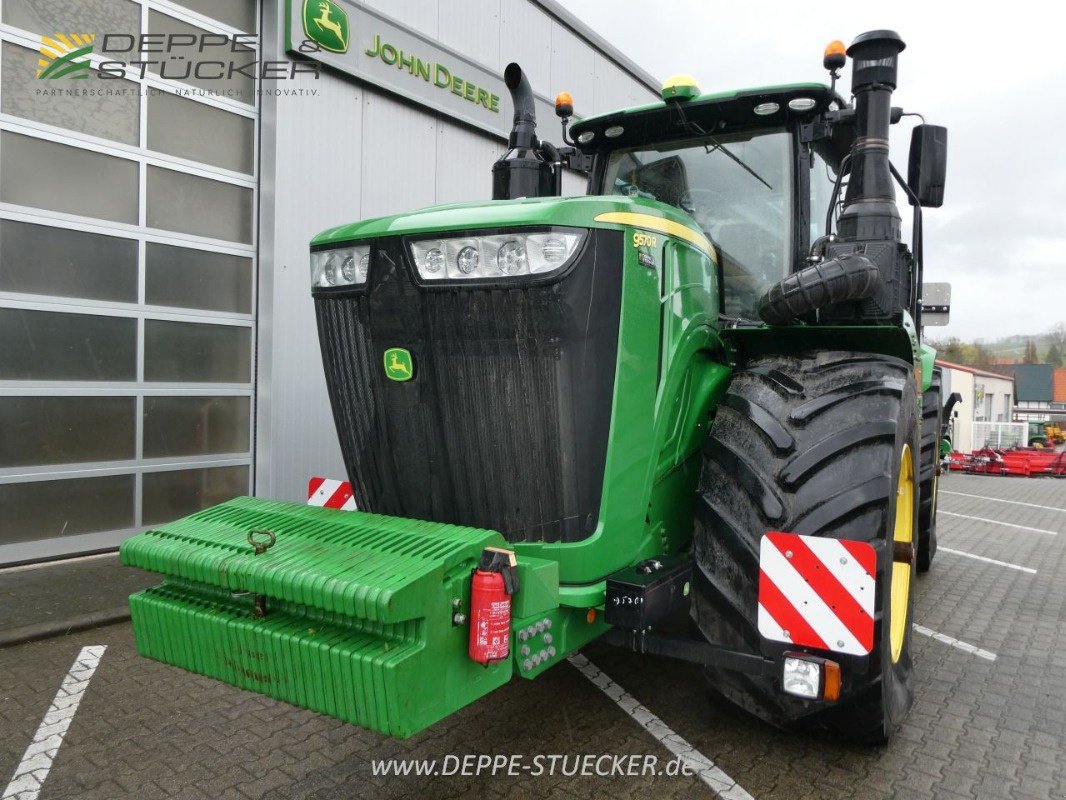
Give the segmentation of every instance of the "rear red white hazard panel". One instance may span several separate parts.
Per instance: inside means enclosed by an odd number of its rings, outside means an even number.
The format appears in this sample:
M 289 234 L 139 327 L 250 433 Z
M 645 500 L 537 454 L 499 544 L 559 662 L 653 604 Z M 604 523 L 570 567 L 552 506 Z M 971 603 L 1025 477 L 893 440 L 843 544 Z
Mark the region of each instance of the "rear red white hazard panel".
M 348 511 L 358 510 L 350 482 L 318 477 L 313 477 L 309 480 L 308 491 L 308 505 Z
M 762 538 L 760 548 L 760 565 L 758 623 L 760 634 L 769 640 L 859 656 L 869 654 L 873 648 L 877 553 L 870 543 L 769 531 Z

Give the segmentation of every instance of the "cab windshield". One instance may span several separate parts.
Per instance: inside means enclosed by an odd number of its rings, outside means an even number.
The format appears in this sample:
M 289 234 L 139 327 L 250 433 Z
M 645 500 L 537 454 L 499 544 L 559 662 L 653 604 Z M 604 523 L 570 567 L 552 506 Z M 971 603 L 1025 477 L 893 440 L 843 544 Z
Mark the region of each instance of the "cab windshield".
M 757 319 L 757 302 L 766 289 L 789 273 L 792 248 L 792 191 L 790 135 L 784 129 L 725 135 L 612 152 L 606 167 L 604 193 L 651 198 L 674 206 L 690 214 L 716 246 L 724 272 L 724 306 L 726 315 Z

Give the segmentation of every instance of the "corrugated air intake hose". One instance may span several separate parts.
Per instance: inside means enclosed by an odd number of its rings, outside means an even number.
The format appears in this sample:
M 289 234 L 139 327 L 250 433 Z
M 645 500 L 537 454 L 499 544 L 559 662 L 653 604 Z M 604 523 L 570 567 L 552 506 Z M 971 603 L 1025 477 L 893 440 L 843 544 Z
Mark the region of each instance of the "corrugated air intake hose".
M 842 302 L 868 299 L 879 291 L 881 284 L 881 274 L 876 265 L 864 256 L 856 254 L 845 254 L 810 266 L 790 275 L 773 286 L 760 299 L 758 311 L 761 319 L 771 325 L 785 325 L 804 314 Z

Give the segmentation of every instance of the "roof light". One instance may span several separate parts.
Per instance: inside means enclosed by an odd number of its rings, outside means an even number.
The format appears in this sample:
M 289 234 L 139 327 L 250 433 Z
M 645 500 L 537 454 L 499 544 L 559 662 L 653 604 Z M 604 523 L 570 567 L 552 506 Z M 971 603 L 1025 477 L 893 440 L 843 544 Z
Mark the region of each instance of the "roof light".
M 780 106 L 777 102 L 763 102 L 754 107 L 754 114 L 761 116 L 766 116 L 775 113 L 779 110 Z
M 555 99 L 555 111 L 556 115 L 562 118 L 567 118 L 573 115 L 574 109 L 573 97 L 569 92 L 563 91 L 558 94 Z
M 616 138 L 622 135 L 625 129 L 621 126 L 615 125 L 617 126 L 611 126 L 605 129 L 604 134 L 607 138 Z
M 595 136 L 595 132 L 590 130 L 586 130 L 578 135 L 577 140 L 580 144 L 585 144 L 593 140 Z
M 695 80 L 691 75 L 683 74 L 678 74 L 667 79 L 662 86 L 661 95 L 664 101 L 673 100 L 688 100 L 697 96 L 700 92 Z
M 843 42 L 839 40 L 833 40 L 826 46 L 823 57 L 823 67 L 830 71 L 834 71 L 843 67 L 846 62 L 846 48 Z
M 788 107 L 792 110 L 797 111 L 806 111 L 815 107 L 816 102 L 813 98 L 805 97 L 799 97 L 791 99 L 788 103 Z

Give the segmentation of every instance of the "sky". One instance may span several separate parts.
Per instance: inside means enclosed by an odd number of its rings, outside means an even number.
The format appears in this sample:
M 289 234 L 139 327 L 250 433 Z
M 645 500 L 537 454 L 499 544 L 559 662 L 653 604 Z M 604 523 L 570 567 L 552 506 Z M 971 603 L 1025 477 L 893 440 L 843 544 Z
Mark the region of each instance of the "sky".
M 925 210 L 925 281 L 952 283 L 951 323 L 946 327 L 926 329 L 927 337 L 993 340 L 1011 334 L 1037 334 L 1066 319 L 1066 51 L 1061 42 L 1066 13 L 1050 3 L 1015 2 L 1005 6 L 935 2 L 847 3 L 746 2 L 736 3 L 678 0 L 572 0 L 566 7 L 658 80 L 680 72 L 693 75 L 704 93 L 769 84 L 828 80 L 820 61 L 825 44 L 836 38 L 848 44 L 858 33 L 879 28 L 895 29 L 908 44 L 899 61 L 899 83 L 892 104 L 923 113 L 928 123 L 948 126 L 948 166 L 944 206 Z M 905 176 L 910 130 L 916 119 L 906 117 L 892 132 L 892 159 Z M 850 61 L 837 88 L 847 97 L 850 80 Z M 902 216 L 909 218 L 910 206 L 901 205 Z

